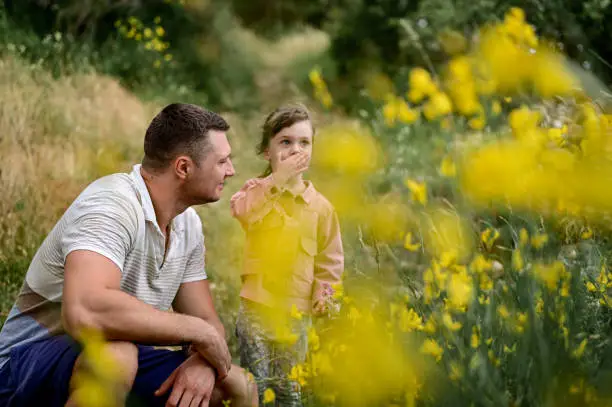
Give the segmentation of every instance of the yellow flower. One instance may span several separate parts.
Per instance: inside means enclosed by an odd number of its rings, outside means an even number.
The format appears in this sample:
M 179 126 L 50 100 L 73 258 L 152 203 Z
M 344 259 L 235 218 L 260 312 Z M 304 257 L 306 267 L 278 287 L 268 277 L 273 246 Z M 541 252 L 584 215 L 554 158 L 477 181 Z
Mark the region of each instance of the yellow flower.
M 452 274 L 449 282 L 448 293 L 449 304 L 452 308 L 460 310 L 464 309 L 471 302 L 473 295 L 473 284 L 471 278 L 467 274 L 459 273 Z
M 514 269 L 518 271 L 522 271 L 524 268 L 524 261 L 521 253 L 519 249 L 517 249 L 513 251 L 512 256 L 512 265 Z
M 440 361 L 442 357 L 444 351 L 435 340 L 431 339 L 426 339 L 423 343 L 419 351 L 424 354 L 433 356 L 437 360 L 435 361 Z
M 158 37 L 163 37 L 165 35 L 165 31 L 163 27 L 159 26 L 158 25 L 155 29 L 155 32 Z
M 430 317 L 427 321 L 424 327 L 423 326 L 423 331 L 427 333 L 432 334 L 436 332 L 437 327 L 435 322 L 433 318 Z
M 470 264 L 470 270 L 478 274 L 484 273 L 486 271 L 491 269 L 492 267 L 492 262 L 487 260 L 486 259 L 483 255 L 479 253 L 474 258 Z
M 148 27 L 144 29 L 143 33 L 145 38 L 151 38 L 153 34 L 153 31 L 149 28 Z
M 449 377 L 452 381 L 456 381 L 460 380 L 463 376 L 463 370 L 461 366 L 456 361 L 452 361 L 450 364 L 449 369 Z
M 481 233 L 481 240 L 487 250 L 489 251 L 492 249 L 495 242 L 499 237 L 500 235 L 499 231 L 497 229 L 487 228 L 486 230 Z
M 173 56 L 172 54 L 165 54 L 164 56 L 164 60 L 169 62 L 170 61 L 172 60 Z
M 502 110 L 501 103 L 497 100 L 492 103 L 492 107 L 491 109 L 494 116 L 496 116 L 500 114 Z
M 527 231 L 525 228 L 521 228 L 520 232 L 519 233 L 519 243 L 520 247 L 525 247 L 529 241 L 529 236 Z
M 544 98 L 550 98 L 554 96 L 569 96 L 577 85 L 577 80 L 569 70 L 560 56 L 549 50 L 541 47 L 535 52 L 534 69 L 532 80 L 536 91 Z
M 303 365 L 299 364 L 292 367 L 288 377 L 290 380 L 298 382 L 300 386 L 304 386 L 306 384 L 307 374 L 307 373 Z
M 497 310 L 498 315 L 502 318 L 505 319 L 509 318 L 510 314 L 507 307 L 503 304 L 499 306 Z
M 412 242 L 412 233 L 408 232 L 405 237 L 404 242 L 404 247 L 408 250 L 413 252 L 419 249 L 421 244 L 417 242 L 413 243 Z
M 301 320 L 303 316 L 303 313 L 298 310 L 296 305 L 294 304 L 292 304 L 290 311 L 290 316 L 293 318 L 297 320 Z
M 266 404 L 272 403 L 274 402 L 276 398 L 274 390 L 270 388 L 268 388 L 264 391 L 263 398 L 263 403 Z
M 442 321 L 444 325 L 448 330 L 452 331 L 456 331 L 462 328 L 462 324 L 453 320 L 451 315 L 449 313 L 445 312 L 442 317 Z
M 480 337 L 478 328 L 475 325 L 472 330 L 472 333 L 470 342 L 470 346 L 475 349 L 479 347 L 480 343 Z
M 423 112 L 425 116 L 428 120 L 433 120 L 439 117 L 449 115 L 452 111 L 452 103 L 449 97 L 444 93 L 439 91 L 434 93 L 424 107 Z
M 548 235 L 546 234 L 536 234 L 531 238 L 531 242 L 532 246 L 536 249 L 539 249 L 543 247 L 548 241 Z
M 542 282 L 543 282 L 550 291 L 553 291 L 557 289 L 559 281 L 565 276 L 566 272 L 564 264 L 559 261 L 557 261 L 549 265 L 541 264 L 536 264 L 533 270 L 536 277 Z
M 481 130 L 485 127 L 486 123 L 486 119 L 485 118 L 482 114 L 470 119 L 468 122 L 468 124 L 472 129 L 477 130 Z
M 419 112 L 409 107 L 407 103 L 402 99 L 400 98 L 398 102 L 397 118 L 402 122 L 407 124 L 411 124 L 417 120 L 419 116 Z
M 582 232 L 581 234 L 581 238 L 585 240 L 590 239 L 593 237 L 593 232 L 591 228 L 590 227 L 586 227 Z
M 586 287 L 589 292 L 595 292 L 597 290 L 595 286 L 592 282 L 590 282 L 590 281 L 586 283 Z
M 587 338 L 583 339 L 577 348 L 572 352 L 572 356 L 577 359 L 581 358 L 583 355 L 586 349 L 587 342 L 588 342 Z
M 400 310 L 399 327 L 402 332 L 411 332 L 417 330 L 422 330 L 423 328 L 422 318 L 412 309 L 407 310 L 405 306 Z
M 427 203 L 427 188 L 425 183 L 421 183 L 417 181 L 410 179 L 405 179 L 405 185 L 409 188 L 411 192 L 411 196 L 412 200 L 420 203 L 424 205 Z
M 456 176 L 456 167 L 450 155 L 448 155 L 442 160 L 439 171 L 442 176 L 451 178 Z
M 435 92 L 437 88 L 433 81 L 429 72 L 422 68 L 418 67 L 411 70 L 409 76 L 409 84 L 411 91 L 418 92 L 412 94 L 413 98 L 410 99 L 417 104 L 421 100 L 423 96 L 428 96 Z M 419 94 L 422 97 L 418 98 Z
M 308 331 L 308 344 L 309 348 L 313 351 L 317 351 L 319 349 L 320 345 L 320 340 L 315 328 L 314 327 L 310 327 Z

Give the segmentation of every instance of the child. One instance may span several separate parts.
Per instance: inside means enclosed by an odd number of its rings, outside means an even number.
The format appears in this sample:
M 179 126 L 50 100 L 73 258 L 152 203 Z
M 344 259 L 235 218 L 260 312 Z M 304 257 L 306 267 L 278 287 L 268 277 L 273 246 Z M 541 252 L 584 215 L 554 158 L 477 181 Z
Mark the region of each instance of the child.
M 332 205 L 302 175 L 309 165 L 312 152 L 314 130 L 308 110 L 301 105 L 279 107 L 268 116 L 263 127 L 263 137 L 258 150 L 270 164 L 263 176 L 248 181 L 231 199 L 231 214 L 238 219 L 246 233 L 246 245 L 244 267 L 242 275 L 241 303 L 236 330 L 241 350 L 241 365 L 249 370 L 256 378 L 261 400 L 267 387 L 274 389 L 278 405 L 287 406 L 302 405 L 299 383 L 287 379 L 292 367 L 305 360 L 307 351 L 307 331 L 311 316 L 325 313 L 331 285 L 340 282 L 344 264 L 344 258 L 338 218 Z

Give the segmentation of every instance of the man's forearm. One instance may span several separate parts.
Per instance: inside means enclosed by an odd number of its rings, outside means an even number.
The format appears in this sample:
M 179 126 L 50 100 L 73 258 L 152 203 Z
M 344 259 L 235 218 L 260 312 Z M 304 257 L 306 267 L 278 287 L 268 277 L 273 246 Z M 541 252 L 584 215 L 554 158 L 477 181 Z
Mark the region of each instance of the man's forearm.
M 76 335 L 79 329 L 90 327 L 101 330 L 108 339 L 129 341 L 163 345 L 173 345 L 192 342 L 201 343 L 206 342 L 206 338 L 217 333 L 217 327 L 199 318 L 183 314 L 161 311 L 121 291 L 109 289 L 102 293 L 85 300 L 83 304 L 72 305 L 63 309 L 65 325 L 69 333 Z

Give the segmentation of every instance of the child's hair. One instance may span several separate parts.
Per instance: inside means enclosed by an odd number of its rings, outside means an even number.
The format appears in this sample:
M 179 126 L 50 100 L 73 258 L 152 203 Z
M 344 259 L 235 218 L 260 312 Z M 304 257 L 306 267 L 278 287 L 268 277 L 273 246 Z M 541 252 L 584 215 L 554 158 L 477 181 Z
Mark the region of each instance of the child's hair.
M 261 142 L 257 145 L 257 153 L 261 155 L 268 149 L 271 139 L 283 129 L 291 126 L 296 123 L 303 121 L 309 121 L 312 127 L 314 136 L 315 129 L 311 117 L 310 113 L 305 105 L 297 103 L 280 106 L 268 115 L 263 125 Z M 271 168 L 269 165 L 268 167 L 262 176 L 268 176 L 271 172 Z

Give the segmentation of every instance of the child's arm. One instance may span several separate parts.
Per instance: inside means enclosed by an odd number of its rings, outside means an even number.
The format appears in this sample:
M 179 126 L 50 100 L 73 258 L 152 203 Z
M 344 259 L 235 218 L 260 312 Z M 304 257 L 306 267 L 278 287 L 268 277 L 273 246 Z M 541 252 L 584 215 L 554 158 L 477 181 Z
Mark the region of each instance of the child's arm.
M 276 199 L 280 196 L 282 189 L 276 186 L 274 175 L 269 175 L 268 177 L 249 180 L 245 184 L 237 193 L 233 195 L 230 201 L 231 214 L 239 220 L 243 226 L 245 226 L 261 219 L 270 212 Z
M 326 288 L 330 286 L 341 282 L 342 276 L 344 269 L 344 255 L 339 222 L 336 212 L 331 208 L 329 212 L 320 217 L 318 228 L 318 244 L 319 250 L 315 259 L 314 272 L 313 303 L 313 308 L 317 309 L 320 301 L 324 299 Z

